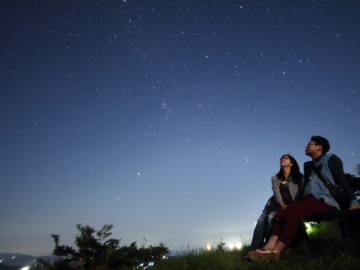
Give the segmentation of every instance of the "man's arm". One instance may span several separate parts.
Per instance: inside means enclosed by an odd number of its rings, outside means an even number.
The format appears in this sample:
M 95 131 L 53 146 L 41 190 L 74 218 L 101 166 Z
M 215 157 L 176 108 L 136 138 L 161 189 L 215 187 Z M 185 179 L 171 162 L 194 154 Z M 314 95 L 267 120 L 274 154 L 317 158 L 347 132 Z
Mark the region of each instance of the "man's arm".
M 328 163 L 329 168 L 334 178 L 335 183 L 341 185 L 344 189 L 347 195 L 350 200 L 350 208 L 348 209 L 355 209 L 360 208 L 353 191 L 348 182 L 345 174 L 343 170 L 343 164 L 340 158 L 335 155 L 332 155 L 329 160 Z
M 309 183 L 311 174 L 312 174 L 314 169 L 314 165 L 313 161 L 309 161 L 304 163 L 304 183 L 303 181 L 304 189 L 308 183 Z

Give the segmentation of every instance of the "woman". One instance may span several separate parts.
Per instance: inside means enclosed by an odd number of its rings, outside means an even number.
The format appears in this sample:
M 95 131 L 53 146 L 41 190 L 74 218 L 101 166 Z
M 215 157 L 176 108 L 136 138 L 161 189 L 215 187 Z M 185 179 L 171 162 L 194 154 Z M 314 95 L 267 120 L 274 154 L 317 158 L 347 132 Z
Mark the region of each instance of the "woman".
M 276 175 L 272 177 L 272 189 L 274 194 L 268 201 L 263 212 L 259 218 L 256 225 L 250 247 L 250 252 L 255 250 L 265 245 L 269 239 L 272 228 L 273 218 L 277 212 L 285 208 L 292 202 L 299 198 L 303 192 L 303 176 L 300 171 L 298 164 L 294 158 L 291 155 L 287 154 L 280 157 L 280 170 Z M 248 254 L 244 257 L 248 260 Z

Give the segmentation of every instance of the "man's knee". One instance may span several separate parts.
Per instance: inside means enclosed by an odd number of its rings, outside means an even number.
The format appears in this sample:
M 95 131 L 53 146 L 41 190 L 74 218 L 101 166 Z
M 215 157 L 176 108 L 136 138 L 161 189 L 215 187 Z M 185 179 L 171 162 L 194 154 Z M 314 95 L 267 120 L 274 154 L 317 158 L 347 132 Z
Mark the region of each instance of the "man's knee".
M 274 215 L 273 219 L 272 217 L 273 222 L 281 223 L 279 222 L 284 219 L 286 215 L 279 213 L 281 214 L 276 213 L 278 214 Z
M 298 213 L 289 213 L 285 216 L 286 222 L 290 221 L 295 222 L 298 224 L 302 223 L 302 222 L 306 221 L 306 218 L 305 218 L 301 216 L 300 217 Z

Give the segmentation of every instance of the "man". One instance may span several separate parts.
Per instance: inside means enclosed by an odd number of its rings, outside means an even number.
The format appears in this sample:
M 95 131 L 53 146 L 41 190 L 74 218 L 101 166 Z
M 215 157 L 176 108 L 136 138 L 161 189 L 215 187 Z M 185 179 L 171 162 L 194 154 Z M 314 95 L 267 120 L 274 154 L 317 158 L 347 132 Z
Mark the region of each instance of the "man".
M 318 176 L 318 172 L 325 179 L 335 185 L 335 183 L 340 185 L 344 188 L 349 199 L 350 209 L 358 209 L 360 207 L 351 188 L 348 183 L 347 179 L 343 170 L 342 160 L 333 154 L 327 154 L 330 148 L 328 140 L 320 136 L 312 136 L 310 141 L 305 148 L 305 152 L 312 160 L 304 164 L 305 187 L 304 194 L 301 198 L 291 204 L 286 208 L 275 215 L 274 220 L 274 224 L 272 234 L 268 243 L 261 249 L 248 254 L 249 258 L 255 261 L 261 261 L 269 259 L 278 259 L 280 253 L 285 247 L 290 246 L 295 237 L 299 225 L 305 221 L 314 214 L 319 213 L 340 210 L 340 206 L 330 194 L 329 190 L 325 186 Z

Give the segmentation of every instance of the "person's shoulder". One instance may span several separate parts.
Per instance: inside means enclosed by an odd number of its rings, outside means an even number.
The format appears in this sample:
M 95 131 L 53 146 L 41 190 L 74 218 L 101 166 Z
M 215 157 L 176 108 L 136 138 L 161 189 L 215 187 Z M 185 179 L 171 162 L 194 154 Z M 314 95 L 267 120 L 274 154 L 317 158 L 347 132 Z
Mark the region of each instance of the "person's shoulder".
M 331 159 L 336 159 L 341 160 L 338 156 L 332 153 L 327 153 L 326 155 L 329 161 Z
M 329 153 L 325 156 L 327 156 L 327 160 L 330 162 L 333 162 L 340 163 L 338 162 L 342 163 L 341 157 L 340 159 L 337 155 L 330 153 Z
M 278 175 L 274 175 L 274 177 L 273 175 L 271 179 L 272 181 L 279 180 L 277 176 Z

